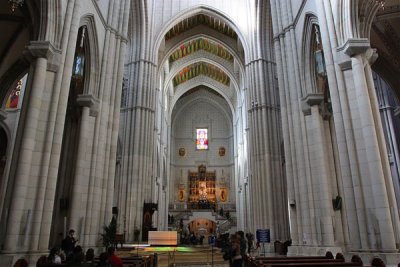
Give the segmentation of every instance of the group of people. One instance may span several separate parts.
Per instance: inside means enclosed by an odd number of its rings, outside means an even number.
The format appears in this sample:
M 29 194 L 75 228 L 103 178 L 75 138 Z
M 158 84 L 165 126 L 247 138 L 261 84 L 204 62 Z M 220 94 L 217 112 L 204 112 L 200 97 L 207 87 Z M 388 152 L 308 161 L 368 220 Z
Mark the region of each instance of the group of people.
M 36 266 L 48 266 L 49 264 L 58 265 L 56 264 L 66 263 L 70 267 L 123 267 L 123 263 L 121 259 L 115 253 L 115 247 L 109 247 L 107 251 L 100 254 L 98 259 L 95 263 L 95 254 L 92 248 L 87 249 L 86 253 L 84 253 L 82 247 L 79 245 L 77 245 L 78 241 L 75 237 L 75 232 L 72 228 L 68 233 L 68 236 L 62 240 L 61 249 L 57 247 L 53 247 L 50 251 L 48 256 L 42 255 L 38 260 Z M 14 265 L 14 267 L 28 267 L 28 262 L 24 259 L 19 259 Z
M 230 265 L 230 267 L 241 267 L 246 254 L 246 245 L 245 236 L 243 231 L 239 231 L 234 234 L 231 234 L 228 239 L 226 235 L 224 242 L 223 240 L 222 243 L 222 249 L 224 260 L 228 260 Z

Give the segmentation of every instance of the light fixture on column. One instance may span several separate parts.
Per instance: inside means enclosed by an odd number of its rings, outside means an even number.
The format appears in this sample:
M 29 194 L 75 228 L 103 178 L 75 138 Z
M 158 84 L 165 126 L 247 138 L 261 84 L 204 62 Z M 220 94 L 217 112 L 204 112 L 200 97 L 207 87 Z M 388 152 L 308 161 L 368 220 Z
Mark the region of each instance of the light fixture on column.
M 385 5 L 385 0 L 375 0 L 375 1 L 379 6 L 379 7 L 383 9 Z
M 24 0 L 8 0 L 9 3 L 11 7 L 11 12 L 14 12 L 16 9 L 24 4 Z

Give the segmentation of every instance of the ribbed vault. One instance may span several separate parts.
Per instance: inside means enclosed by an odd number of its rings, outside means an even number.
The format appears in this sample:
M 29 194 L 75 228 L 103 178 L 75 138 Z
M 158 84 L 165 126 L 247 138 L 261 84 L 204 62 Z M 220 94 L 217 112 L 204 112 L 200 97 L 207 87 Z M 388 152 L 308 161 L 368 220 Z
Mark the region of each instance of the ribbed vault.
M 179 21 L 168 30 L 164 37 L 163 49 L 162 53 L 163 57 L 160 61 L 163 68 L 162 78 L 163 82 L 162 86 L 164 95 L 167 99 L 170 114 L 177 100 L 188 91 L 198 86 L 205 86 L 217 92 L 224 97 L 233 113 L 239 90 L 241 73 L 243 73 L 243 55 L 237 33 L 227 23 L 217 16 L 213 17 L 208 14 L 196 14 L 192 16 Z

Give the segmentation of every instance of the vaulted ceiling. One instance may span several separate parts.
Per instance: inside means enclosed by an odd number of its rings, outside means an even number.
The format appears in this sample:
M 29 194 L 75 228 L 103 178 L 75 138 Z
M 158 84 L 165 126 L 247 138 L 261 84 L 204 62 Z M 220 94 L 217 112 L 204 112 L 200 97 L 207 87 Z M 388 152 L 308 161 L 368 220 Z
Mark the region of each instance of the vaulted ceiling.
M 371 32 L 371 47 L 376 48 L 379 56 L 375 64 L 372 66 L 374 70 L 380 74 L 382 78 L 386 80 L 396 92 L 398 97 L 400 98 L 400 74 L 400 1 L 396 0 L 387 0 L 384 8 L 379 10 L 372 25 Z
M 196 91 L 190 89 L 197 88 L 207 88 L 224 97 L 231 107 L 235 105 L 237 97 L 237 93 L 240 77 L 239 71 L 242 53 L 239 48 L 240 41 L 238 39 L 238 35 L 230 25 L 216 16 L 211 16 L 208 14 L 197 14 L 181 20 L 171 27 L 165 35 L 165 60 L 164 90 L 169 90 L 168 95 L 172 96 L 170 109 L 179 98 L 184 98 Z

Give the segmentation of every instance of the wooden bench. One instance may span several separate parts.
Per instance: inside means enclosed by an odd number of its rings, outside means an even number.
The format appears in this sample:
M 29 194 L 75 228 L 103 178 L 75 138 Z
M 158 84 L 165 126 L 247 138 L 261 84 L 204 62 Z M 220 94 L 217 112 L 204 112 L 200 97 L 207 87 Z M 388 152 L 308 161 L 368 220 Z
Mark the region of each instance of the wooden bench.
M 66 263 L 57 264 L 53 263 L 44 263 L 42 264 L 38 264 L 35 266 L 40 267 L 66 267 L 69 265 Z
M 345 262 L 344 258 L 333 259 L 331 254 L 330 258 L 327 254 L 326 256 L 301 256 L 279 257 L 260 257 L 250 258 L 246 259 L 246 266 L 251 267 L 256 267 L 260 266 L 267 267 L 291 267 L 289 266 L 308 267 L 321 266 L 326 267 L 330 266 L 334 267 L 339 266 L 363 266 L 362 262 Z
M 123 265 L 123 267 L 151 267 L 155 266 L 154 263 L 154 257 L 153 255 L 149 255 L 147 256 L 139 256 L 123 257 L 121 258 Z M 98 264 L 99 260 L 99 259 L 97 256 L 95 259 L 96 266 Z
M 318 263 L 285 263 L 267 264 L 259 265 L 257 266 L 274 267 L 318 267 L 316 266 L 325 267 L 341 267 L 339 266 L 354 267 L 363 266 L 363 264 L 362 263 L 348 262 L 336 262 L 338 263 L 332 262 L 326 262 L 322 263 L 320 262 Z

